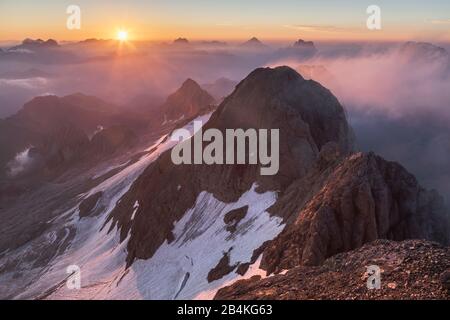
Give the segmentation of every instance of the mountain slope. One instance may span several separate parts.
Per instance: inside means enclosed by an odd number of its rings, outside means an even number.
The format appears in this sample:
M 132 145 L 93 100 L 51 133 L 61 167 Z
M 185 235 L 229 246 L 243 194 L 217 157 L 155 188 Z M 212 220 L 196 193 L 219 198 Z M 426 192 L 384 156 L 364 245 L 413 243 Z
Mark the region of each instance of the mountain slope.
M 149 125 L 147 119 L 129 112 L 95 97 L 78 93 L 62 97 L 52 96 L 37 97 L 26 103 L 18 113 L 0 122 L 0 130 L 2 134 L 0 138 L 0 177 L 6 175 L 8 170 L 7 165 L 21 152 L 29 148 L 33 149 L 49 160 L 52 166 L 56 163 L 60 164 L 66 160 L 82 157 L 85 153 L 89 152 L 89 138 L 96 134 L 99 128 L 106 128 L 116 126 L 128 127 L 135 131 L 145 131 Z M 68 156 L 69 153 L 77 156 Z
M 180 108 L 203 124 L 203 128 L 195 132 L 194 122 L 186 121 L 182 124 L 190 133 L 189 138 L 180 143 L 191 146 L 204 130 L 213 128 L 224 134 L 227 129 L 279 129 L 279 170 L 273 175 L 261 175 L 262 164 L 173 164 L 170 150 L 179 143 L 166 134 L 127 161 L 122 158 L 106 175 L 97 169 L 81 187 L 70 186 L 70 199 L 55 198 L 59 203 L 49 209 L 55 199 L 46 201 L 41 194 L 34 196 L 43 201 L 41 213 L 49 223 L 17 249 L 0 256 L 0 281 L 15 285 L 3 288 L 0 295 L 17 298 L 78 299 L 179 299 L 212 298 L 219 289 L 245 278 L 292 270 L 308 265 L 320 265 L 331 256 L 354 249 L 379 238 L 398 240 L 421 238 L 448 243 L 448 214 L 439 196 L 420 187 L 414 177 L 399 165 L 370 154 L 354 153 L 353 133 L 347 121 L 344 109 L 330 91 L 313 80 L 306 80 L 295 71 L 287 67 L 256 69 L 245 78 L 214 112 L 205 115 L 202 108 Z M 77 264 L 83 272 L 81 290 L 70 290 L 64 285 L 68 264 Z M 224 297 L 233 297 L 232 289 L 224 289 Z M 253 290 L 254 277 L 248 288 L 244 285 L 245 292 Z M 12 210 L 7 219 L 15 219 Z M 47 252 L 43 258 L 35 252 Z

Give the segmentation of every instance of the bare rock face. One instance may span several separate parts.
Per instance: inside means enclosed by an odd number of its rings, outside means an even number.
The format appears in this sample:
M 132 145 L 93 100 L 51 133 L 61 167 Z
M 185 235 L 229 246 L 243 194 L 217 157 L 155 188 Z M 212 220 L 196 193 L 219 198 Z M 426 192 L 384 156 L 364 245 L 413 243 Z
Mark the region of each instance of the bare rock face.
M 399 165 L 385 160 L 373 154 L 357 153 L 345 159 L 324 179 L 319 191 L 295 214 L 296 218 L 279 236 L 270 243 L 264 252 L 262 265 L 270 273 L 292 268 L 298 265 L 319 265 L 328 257 L 360 247 L 364 244 L 377 239 L 401 240 L 408 239 L 427 239 L 446 244 L 450 243 L 450 219 L 444 207 L 442 198 L 434 191 L 427 191 L 420 187 L 415 178 Z M 316 175 L 318 181 L 324 178 Z
M 91 140 L 90 147 L 92 149 L 92 153 L 111 154 L 115 152 L 120 149 L 127 149 L 132 147 L 137 144 L 138 138 L 133 130 L 125 126 L 112 126 L 103 130 L 102 130 L 93 136 Z
M 242 219 L 246 216 L 248 210 L 248 206 L 243 206 L 245 207 L 238 208 L 231 211 L 226 214 L 224 218 L 224 221 L 227 226 L 226 229 L 231 233 L 232 233 L 236 230 L 237 226 Z
M 68 124 L 56 129 L 51 133 L 47 134 L 43 140 L 43 143 L 37 147 L 38 151 L 45 159 L 46 166 L 49 170 L 71 162 L 81 157 L 85 152 L 89 144 L 89 141 L 87 136 L 82 130 L 71 124 Z
M 217 266 L 210 271 L 207 277 L 208 282 L 211 282 L 217 280 L 221 278 L 232 271 L 238 266 L 236 265 L 230 265 L 230 263 L 229 252 L 224 252 L 222 258 L 217 265 Z
M 353 133 L 347 122 L 344 109 L 330 91 L 314 81 L 304 79 L 295 71 L 288 67 L 278 67 L 273 69 L 267 68 L 259 68 L 254 71 L 236 87 L 235 91 L 224 101 L 205 126 L 205 130 L 209 128 L 216 128 L 223 132 L 228 128 L 257 129 L 279 129 L 280 169 L 277 175 L 268 179 L 259 176 L 256 181 L 262 185 L 277 182 L 277 188 L 285 188 L 293 179 L 304 176 L 313 167 L 322 147 L 329 142 L 335 143 L 342 154 L 347 154 L 353 150 Z
M 117 114 L 117 108 L 95 97 L 83 95 L 78 93 L 62 97 L 52 96 L 45 96 L 37 97 L 26 103 L 18 113 L 0 122 L 0 175 L 6 163 L 13 159 L 16 154 L 31 146 L 36 147 L 45 158 L 51 158 L 51 167 L 80 155 L 80 151 L 88 142 L 88 135 L 96 130 L 98 125 L 109 126 L 115 123 L 123 121 L 123 116 Z
M 177 120 L 183 117 L 186 119 L 196 115 L 202 111 L 215 103 L 215 99 L 210 94 L 204 90 L 192 79 L 187 79 L 178 90 L 169 96 L 161 109 L 167 121 L 172 120 Z
M 254 71 L 236 87 L 235 91 L 224 100 L 205 125 L 203 129 L 214 128 L 219 130 L 225 135 L 225 129 L 279 129 L 280 167 L 278 173 L 273 176 L 260 176 L 260 164 L 218 165 L 192 165 L 188 164 L 176 165 L 171 161 L 170 150 L 164 153 L 144 171 L 113 211 L 110 216 L 113 221 L 111 228 L 119 225 L 122 241 L 131 232 L 128 244 L 128 264 L 136 258 L 146 259 L 151 257 L 160 245 L 167 239 L 171 242 L 173 223 L 181 218 L 187 210 L 193 206 L 198 195 L 203 191 L 210 192 L 218 199 L 224 202 L 234 202 L 255 183 L 259 185 L 258 192 L 273 190 L 283 191 L 294 181 L 305 177 L 321 158 L 320 151 L 325 145 L 332 143 L 341 156 L 350 153 L 353 147 L 353 134 L 347 123 L 344 110 L 332 93 L 316 82 L 304 80 L 297 72 L 287 67 L 261 68 Z M 129 222 L 133 205 L 137 200 L 140 204 L 139 211 L 133 223 Z
M 343 299 L 347 300 L 362 299 L 432 299 L 449 300 L 450 294 L 444 282 L 442 282 L 445 268 L 450 265 L 450 249 L 431 242 L 415 240 L 399 242 L 383 240 L 377 240 L 356 250 L 336 255 L 328 259 L 320 266 L 299 266 L 292 269 L 283 275 L 276 275 L 263 279 L 259 276 L 237 282 L 230 286 L 220 289 L 214 298 L 220 300 L 275 299 L 287 300 L 306 299 Z M 377 290 L 367 288 L 367 268 L 371 265 L 378 265 L 381 270 L 381 288 Z

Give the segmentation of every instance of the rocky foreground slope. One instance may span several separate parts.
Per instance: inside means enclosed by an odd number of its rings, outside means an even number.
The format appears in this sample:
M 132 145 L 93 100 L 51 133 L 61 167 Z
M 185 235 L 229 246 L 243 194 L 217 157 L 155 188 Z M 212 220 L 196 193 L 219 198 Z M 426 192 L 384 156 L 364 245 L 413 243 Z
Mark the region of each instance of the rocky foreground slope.
M 298 266 L 284 273 L 263 279 L 259 276 L 255 276 L 247 280 L 241 280 L 230 286 L 219 290 L 215 298 L 219 300 L 233 299 L 281 299 L 285 300 L 308 299 L 450 299 L 450 271 L 445 269 L 450 266 L 450 248 L 432 242 L 413 240 L 398 242 L 383 240 L 377 240 L 356 250 L 336 255 L 326 260 L 319 266 Z M 367 285 L 368 276 L 367 267 L 372 265 L 378 265 L 381 269 L 381 288 L 368 290 Z

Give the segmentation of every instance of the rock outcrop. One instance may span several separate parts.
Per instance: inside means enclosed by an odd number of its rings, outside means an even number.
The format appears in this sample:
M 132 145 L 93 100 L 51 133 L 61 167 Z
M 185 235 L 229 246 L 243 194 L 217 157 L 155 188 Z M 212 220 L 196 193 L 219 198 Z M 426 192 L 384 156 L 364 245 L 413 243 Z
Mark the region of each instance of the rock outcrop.
M 317 192 L 294 214 L 295 220 L 275 239 L 266 248 L 263 255 L 262 267 L 270 273 L 292 268 L 298 265 L 319 265 L 327 258 L 341 252 L 352 250 L 377 239 L 401 240 L 408 239 L 429 239 L 448 245 L 450 241 L 450 217 L 446 211 L 442 198 L 434 191 L 427 191 L 420 187 L 415 178 L 399 165 L 372 154 L 357 153 L 343 160 L 324 179 L 316 174 L 315 184 L 322 180 Z M 279 206 L 285 202 L 300 202 L 294 197 L 279 200 Z

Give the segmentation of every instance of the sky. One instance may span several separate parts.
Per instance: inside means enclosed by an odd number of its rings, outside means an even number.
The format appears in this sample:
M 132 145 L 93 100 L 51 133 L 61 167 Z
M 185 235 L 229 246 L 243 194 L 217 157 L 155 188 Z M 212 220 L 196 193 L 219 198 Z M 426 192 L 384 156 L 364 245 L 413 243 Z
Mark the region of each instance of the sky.
M 119 29 L 127 30 L 131 40 L 167 40 L 179 37 L 208 40 L 238 40 L 256 36 L 261 39 L 274 40 L 295 39 L 300 37 L 315 40 L 402 40 L 445 42 L 450 41 L 450 0 L 401 0 L 397 1 L 381 0 L 323 0 L 319 1 L 285 0 L 274 1 L 262 0 L 229 0 L 225 1 L 203 0 L 133 0 L 129 1 L 101 0 L 92 1 L 84 0 L 0 0 L 0 41 L 19 40 L 26 38 L 53 38 L 59 40 L 80 40 L 88 38 L 114 38 Z M 367 30 L 366 23 L 368 16 L 366 10 L 369 5 L 378 5 L 381 9 L 382 30 Z M 81 10 L 81 30 L 70 30 L 65 27 L 68 16 L 66 10 L 69 5 L 78 5 Z

